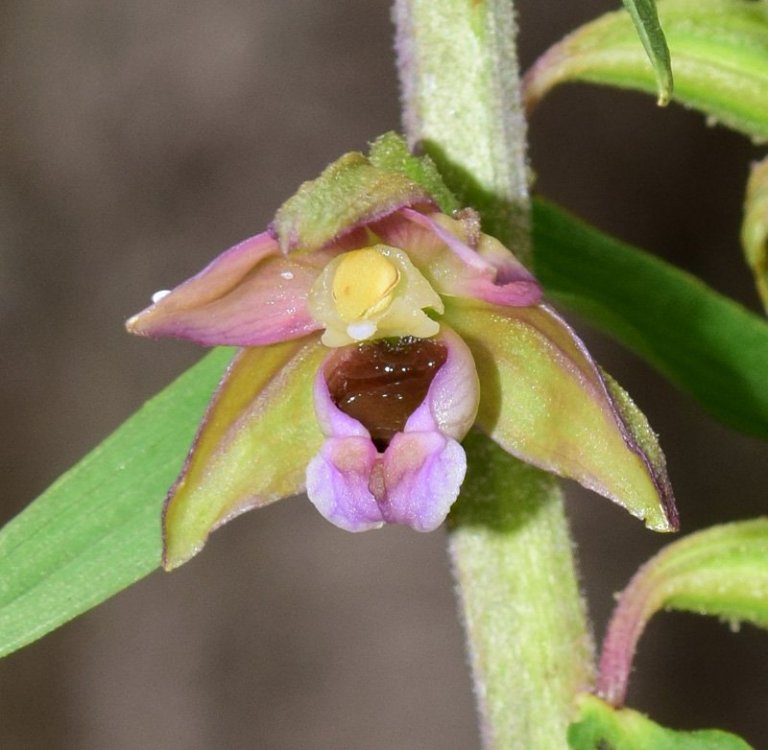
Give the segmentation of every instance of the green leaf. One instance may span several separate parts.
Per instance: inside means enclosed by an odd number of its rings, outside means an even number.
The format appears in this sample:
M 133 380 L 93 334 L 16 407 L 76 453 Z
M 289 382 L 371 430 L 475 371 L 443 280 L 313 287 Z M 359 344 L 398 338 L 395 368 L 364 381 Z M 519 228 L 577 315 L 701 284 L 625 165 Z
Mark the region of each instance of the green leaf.
M 694 277 L 650 255 L 607 236 L 547 202 L 537 201 L 534 206 L 534 270 L 550 296 L 581 314 L 589 322 L 609 333 L 659 369 L 671 382 L 697 400 L 711 415 L 735 428 L 768 440 L 768 322 L 714 291 Z
M 658 7 L 668 43 L 674 57 L 675 75 L 674 100 L 705 113 L 711 121 L 718 121 L 757 140 L 768 140 L 768 3 L 748 0 L 661 0 Z M 630 19 L 621 11 L 606 15 L 580 28 L 547 51 L 528 72 L 524 81 L 526 105 L 530 111 L 556 84 L 570 81 L 584 81 L 654 92 L 657 86 L 654 73 L 637 44 Z
M 742 244 L 747 261 L 753 271 L 758 291 L 768 313 L 768 158 L 761 162 L 753 165 L 748 183 L 745 204 L 745 211 L 741 235 Z
M 752 750 L 745 741 L 732 734 L 719 730 L 704 730 L 689 732 L 679 732 L 663 728 L 638 712 L 628 709 L 616 710 L 593 696 L 583 696 L 580 702 L 580 718 L 568 728 L 568 740 L 571 750 Z
M 200 417 L 232 351 L 218 348 L 148 403 L 0 531 L 0 655 L 4 655 L 36 639 L 137 581 L 159 566 L 161 551 L 160 516 L 163 500 L 182 463 Z
M 164 513 L 164 564 L 167 569 L 178 567 L 200 551 L 211 531 L 243 512 L 304 491 L 306 465 L 322 445 L 323 437 L 314 415 L 312 383 L 327 353 L 316 336 L 269 345 L 242 349 L 233 360 L 212 399 L 179 479 L 171 491 Z
M 641 568 L 621 595 L 607 631 L 602 651 L 598 684 L 598 693 L 615 706 L 623 702 L 636 645 L 648 620 L 661 609 L 682 610 L 721 618 L 733 624 L 745 621 L 768 629 L 768 518 L 753 520 L 715 526 L 670 544 Z
M 768 629 L 768 519 L 762 518 L 716 526 L 688 536 L 667 546 L 643 568 L 641 575 L 645 586 L 653 586 L 649 601 L 655 610 L 662 608 L 682 610 L 721 617 L 731 622 L 745 621 Z
M 622 0 L 629 14 L 655 72 L 658 91 L 658 102 L 662 107 L 669 102 L 673 89 L 673 80 L 669 49 L 658 17 L 655 0 Z

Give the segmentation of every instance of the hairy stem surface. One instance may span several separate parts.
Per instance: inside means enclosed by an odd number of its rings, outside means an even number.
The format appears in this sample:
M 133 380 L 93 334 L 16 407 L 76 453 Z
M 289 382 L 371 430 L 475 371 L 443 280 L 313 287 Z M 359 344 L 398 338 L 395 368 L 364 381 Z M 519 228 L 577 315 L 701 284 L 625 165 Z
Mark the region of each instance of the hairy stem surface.
M 469 463 L 468 476 L 452 517 L 449 545 L 464 619 L 485 749 L 490 750 L 559 750 L 567 747 L 566 729 L 572 717 L 574 694 L 590 686 L 593 673 L 592 646 L 578 589 L 571 544 L 557 481 L 507 455 L 486 437 L 474 433 L 465 441 Z M 513 4 L 507 0 L 396 0 L 395 9 L 398 60 L 403 97 L 405 129 L 412 147 L 429 152 L 462 202 L 481 210 L 485 229 L 510 245 L 524 261 L 529 257 L 530 233 L 524 117 L 520 104 Z

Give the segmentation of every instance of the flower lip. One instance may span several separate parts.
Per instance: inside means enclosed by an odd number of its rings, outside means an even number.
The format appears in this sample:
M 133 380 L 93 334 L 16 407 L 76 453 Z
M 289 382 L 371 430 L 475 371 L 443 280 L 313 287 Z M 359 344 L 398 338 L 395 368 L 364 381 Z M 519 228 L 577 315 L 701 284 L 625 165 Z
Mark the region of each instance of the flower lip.
M 397 432 L 402 432 L 409 417 L 423 401 L 435 375 L 449 356 L 445 346 L 437 340 L 407 337 L 400 339 L 385 339 L 338 350 L 331 355 L 325 366 L 325 375 L 329 393 L 335 405 L 344 413 L 358 420 L 368 431 L 374 444 L 382 453 Z
M 402 415 L 397 425 L 377 423 L 378 414 L 367 424 L 340 408 L 334 399 L 333 365 L 345 355 L 345 349 L 330 353 L 315 380 L 315 408 L 319 424 L 327 439 L 307 468 L 307 491 L 310 500 L 329 521 L 346 530 L 359 531 L 378 527 L 385 523 L 403 524 L 419 531 L 431 531 L 441 524 L 458 495 L 466 469 L 464 452 L 459 443 L 475 420 L 479 399 L 479 385 L 469 348 L 450 328 L 443 327 L 437 337 L 427 343 L 420 341 L 399 342 L 399 346 L 424 348 L 414 360 L 428 362 L 436 352 L 444 360 L 424 368 L 417 396 L 421 401 L 402 424 Z M 392 343 L 380 341 L 366 346 L 384 353 Z M 387 441 L 376 439 L 386 429 Z

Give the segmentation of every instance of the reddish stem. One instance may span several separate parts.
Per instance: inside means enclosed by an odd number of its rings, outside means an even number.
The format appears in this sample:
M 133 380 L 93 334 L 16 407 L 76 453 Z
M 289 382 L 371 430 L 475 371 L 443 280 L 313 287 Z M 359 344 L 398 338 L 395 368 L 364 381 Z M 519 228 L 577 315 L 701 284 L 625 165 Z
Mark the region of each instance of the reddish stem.
M 611 705 L 618 708 L 624 704 L 637 643 L 649 618 L 657 610 L 658 590 L 653 581 L 653 569 L 647 564 L 640 568 L 621 595 L 608 626 L 601 653 L 596 691 L 599 696 Z

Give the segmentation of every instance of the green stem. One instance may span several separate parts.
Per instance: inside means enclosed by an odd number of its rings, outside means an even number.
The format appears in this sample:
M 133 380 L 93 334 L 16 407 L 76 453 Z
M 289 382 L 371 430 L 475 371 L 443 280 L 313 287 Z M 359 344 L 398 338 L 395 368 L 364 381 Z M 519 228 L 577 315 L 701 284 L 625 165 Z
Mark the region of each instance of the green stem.
M 557 750 L 567 747 L 565 730 L 573 717 L 573 697 L 591 686 L 593 646 L 585 624 L 574 567 L 571 542 L 558 486 L 552 477 L 514 459 L 483 435 L 473 434 L 465 441 L 470 469 L 451 520 L 450 549 L 462 607 L 485 748 L 496 750 Z
M 511 458 L 485 437 L 474 433 L 465 441 L 470 469 L 452 519 L 449 544 L 462 606 L 485 747 L 489 750 L 557 750 L 567 747 L 566 729 L 572 717 L 574 694 L 589 687 L 593 678 L 593 650 L 578 589 L 571 542 L 556 480 Z M 513 6 L 508 0 L 396 0 L 397 48 L 404 103 L 404 122 L 410 143 L 427 151 L 436 161 L 448 183 L 464 202 L 480 210 L 487 230 L 512 246 L 525 259 L 530 246 L 529 200 L 527 182 L 525 123 L 520 103 Z
M 397 49 L 403 100 L 403 121 L 410 145 L 424 150 L 435 160 L 447 182 L 464 204 L 472 206 L 481 212 L 486 229 L 514 249 L 519 258 L 527 261 L 530 251 L 530 213 L 526 159 L 525 121 L 520 99 L 515 41 L 516 26 L 511 2 L 507 0 L 396 0 Z

